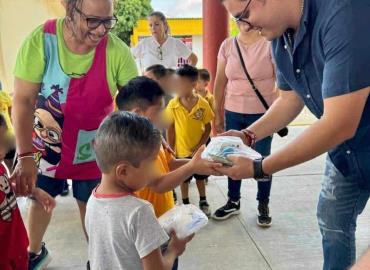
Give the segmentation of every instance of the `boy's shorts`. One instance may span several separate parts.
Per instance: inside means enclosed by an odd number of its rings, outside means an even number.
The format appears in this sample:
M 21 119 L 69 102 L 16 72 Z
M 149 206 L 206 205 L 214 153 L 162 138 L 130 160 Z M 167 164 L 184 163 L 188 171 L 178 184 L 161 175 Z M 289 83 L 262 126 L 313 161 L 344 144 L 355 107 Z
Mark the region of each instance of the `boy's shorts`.
M 93 180 L 72 180 L 73 197 L 79 201 L 87 203 L 90 196 L 95 187 L 101 182 L 101 179 L 95 179 Z M 42 175 L 38 175 L 38 180 L 37 178 L 36 186 L 45 191 L 54 198 L 62 193 L 64 188 L 65 182 L 61 179 L 52 178 L 47 176 Z
M 184 183 L 190 183 L 193 178 L 194 177 L 197 181 L 202 180 L 207 180 L 209 176 L 205 175 L 194 174 L 194 175 L 188 178 Z
M 28 255 L 27 257 L 15 260 L 10 260 L 7 262 L 0 262 L 0 269 L 3 270 L 28 270 L 28 260 L 29 262 Z

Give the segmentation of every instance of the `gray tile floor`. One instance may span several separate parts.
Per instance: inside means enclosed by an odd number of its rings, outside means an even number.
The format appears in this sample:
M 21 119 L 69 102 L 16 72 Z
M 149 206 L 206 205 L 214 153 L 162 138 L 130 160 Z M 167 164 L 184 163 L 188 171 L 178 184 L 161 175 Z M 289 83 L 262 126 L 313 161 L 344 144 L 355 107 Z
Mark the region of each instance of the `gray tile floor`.
M 242 214 L 238 216 L 222 222 L 210 221 L 208 226 L 199 233 L 190 244 L 186 252 L 180 259 L 180 270 L 215 270 L 238 269 L 262 270 L 269 269 L 278 270 L 321 269 L 322 259 L 320 236 L 316 221 L 316 205 L 321 183 L 321 178 L 325 157 L 323 156 L 314 160 L 279 173 L 274 178 L 271 196 L 271 210 L 273 218 L 273 226 L 268 229 L 262 229 L 256 226 L 256 183 L 252 180 L 244 181 L 242 187 Z M 87 254 L 87 246 L 82 234 L 77 206 L 71 196 L 57 199 L 58 205 L 50 226 L 45 237 L 45 241 L 53 256 L 53 261 L 48 269 L 58 270 L 75 269 L 85 269 Z M 209 202 L 214 210 L 226 201 L 227 187 L 227 181 L 223 176 L 210 180 L 207 188 Z M 358 255 L 361 255 L 370 243 L 370 212 L 369 205 L 359 219 L 358 226 L 357 239 Z M 304 130 L 304 127 L 294 127 L 287 138 L 282 139 L 277 136 L 274 138 L 273 151 L 281 147 Z M 193 183 L 191 189 L 191 198 L 194 204 L 198 203 L 196 187 Z

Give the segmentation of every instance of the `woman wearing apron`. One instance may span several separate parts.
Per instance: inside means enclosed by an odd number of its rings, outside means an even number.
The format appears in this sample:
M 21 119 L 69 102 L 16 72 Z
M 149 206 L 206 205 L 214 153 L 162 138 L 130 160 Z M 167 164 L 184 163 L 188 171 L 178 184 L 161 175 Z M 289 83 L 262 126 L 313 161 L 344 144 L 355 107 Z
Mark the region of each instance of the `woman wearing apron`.
M 100 123 L 113 109 L 113 98 L 118 89 L 137 74 L 136 66 L 129 49 L 123 42 L 109 32 L 117 22 L 114 12 L 113 1 L 73 0 L 65 0 L 66 18 L 48 21 L 36 29 L 24 42 L 18 54 L 15 70 L 14 109 L 14 122 L 18 153 L 18 164 L 12 178 L 16 183 L 29 183 L 25 187 L 30 189 L 34 183 L 54 197 L 62 193 L 65 179 L 73 179 L 73 194 L 79 207 L 82 225 L 84 221 L 87 201 L 94 187 L 99 183 L 101 175 L 96 163 L 91 142 Z M 51 218 L 36 201 L 32 201 L 28 215 L 28 231 L 30 243 L 30 269 L 41 269 L 50 262 L 50 255 L 42 240 Z M 17 185 L 21 190 L 23 185 Z

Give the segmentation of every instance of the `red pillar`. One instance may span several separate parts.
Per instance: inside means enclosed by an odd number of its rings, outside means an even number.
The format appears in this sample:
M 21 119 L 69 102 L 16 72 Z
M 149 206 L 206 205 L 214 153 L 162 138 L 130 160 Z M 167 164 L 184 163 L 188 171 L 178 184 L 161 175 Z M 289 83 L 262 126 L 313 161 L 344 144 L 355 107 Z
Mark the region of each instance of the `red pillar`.
M 228 20 L 229 18 L 228 14 L 226 10 L 219 0 L 203 0 L 203 63 L 204 67 L 210 71 L 212 79 L 209 89 L 213 92 L 213 86 L 216 72 L 217 64 L 217 57 L 220 45 L 227 38 L 229 34 Z

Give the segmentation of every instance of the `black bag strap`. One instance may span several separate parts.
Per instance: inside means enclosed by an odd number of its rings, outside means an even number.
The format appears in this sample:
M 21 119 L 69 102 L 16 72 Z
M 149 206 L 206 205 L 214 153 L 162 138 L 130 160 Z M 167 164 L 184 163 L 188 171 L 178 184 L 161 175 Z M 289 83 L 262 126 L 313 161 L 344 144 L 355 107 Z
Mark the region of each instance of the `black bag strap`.
M 249 74 L 245 64 L 244 60 L 242 56 L 241 50 L 236 37 L 234 39 L 235 44 L 243 70 L 251 86 L 254 91 L 262 104 L 267 111 L 269 108 L 269 106 L 263 96 L 255 85 L 252 79 Z
M 236 46 L 241 64 L 241 65 L 248 80 L 252 88 L 256 94 L 262 104 L 266 110 L 266 112 L 269 108 L 269 106 L 263 96 L 255 85 L 247 70 L 244 60 L 242 56 L 241 50 L 236 37 L 235 37 L 234 41 Z M 289 132 L 287 127 L 286 127 L 276 132 L 280 135 L 278 136 L 284 137 L 288 135 L 288 131 Z

